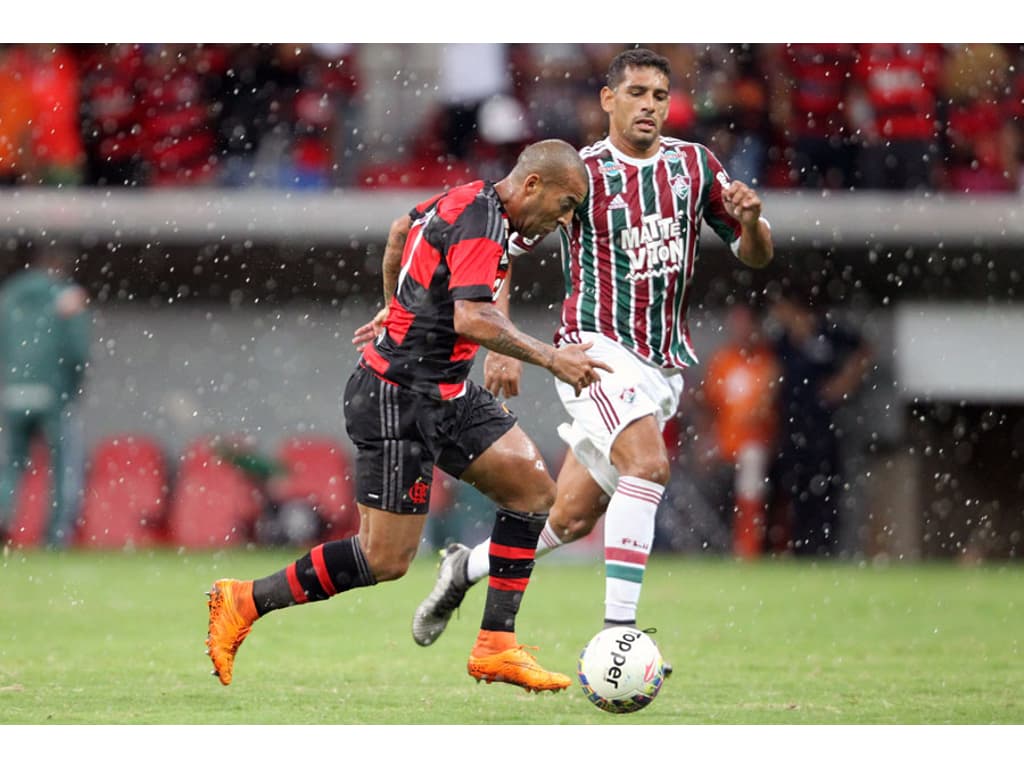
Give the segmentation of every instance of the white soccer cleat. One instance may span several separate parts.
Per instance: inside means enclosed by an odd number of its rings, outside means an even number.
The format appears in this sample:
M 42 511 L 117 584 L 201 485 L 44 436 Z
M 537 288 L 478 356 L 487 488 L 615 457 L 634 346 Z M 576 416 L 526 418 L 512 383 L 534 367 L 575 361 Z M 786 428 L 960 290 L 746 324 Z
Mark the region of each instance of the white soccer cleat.
M 436 584 L 430 594 L 418 607 L 413 617 L 412 628 L 413 638 L 418 645 L 425 646 L 431 645 L 442 633 L 446 627 L 453 612 L 459 607 L 471 585 L 466 578 L 466 565 L 471 549 L 459 543 L 452 543 L 444 551 L 438 572 Z

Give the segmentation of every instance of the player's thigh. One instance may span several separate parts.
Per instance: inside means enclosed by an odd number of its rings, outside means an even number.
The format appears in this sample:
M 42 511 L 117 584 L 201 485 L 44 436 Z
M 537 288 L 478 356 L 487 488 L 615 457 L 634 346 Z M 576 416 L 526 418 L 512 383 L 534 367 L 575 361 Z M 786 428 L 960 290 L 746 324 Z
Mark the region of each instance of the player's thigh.
M 621 475 L 639 477 L 664 484 L 668 479 L 669 465 L 668 454 L 663 440 L 661 427 L 655 416 L 649 414 L 633 420 L 621 430 L 612 443 L 610 454 L 611 463 Z
M 462 474 L 460 479 L 471 484 L 500 506 L 511 510 L 530 513 L 547 512 L 555 499 L 555 484 L 550 475 L 539 449 L 517 424 L 503 434 L 474 460 Z

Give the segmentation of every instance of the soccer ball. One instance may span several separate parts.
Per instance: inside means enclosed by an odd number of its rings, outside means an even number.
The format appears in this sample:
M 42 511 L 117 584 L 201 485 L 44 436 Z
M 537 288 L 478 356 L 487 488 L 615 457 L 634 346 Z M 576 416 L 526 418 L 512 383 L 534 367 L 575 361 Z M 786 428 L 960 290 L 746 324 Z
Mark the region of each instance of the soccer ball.
M 577 675 L 584 693 L 593 704 L 604 711 L 620 714 L 638 711 L 652 702 L 657 695 L 664 680 L 663 659 L 657 646 L 650 636 L 636 628 L 623 626 L 607 628 L 597 633 L 582 650 L 578 658 Z

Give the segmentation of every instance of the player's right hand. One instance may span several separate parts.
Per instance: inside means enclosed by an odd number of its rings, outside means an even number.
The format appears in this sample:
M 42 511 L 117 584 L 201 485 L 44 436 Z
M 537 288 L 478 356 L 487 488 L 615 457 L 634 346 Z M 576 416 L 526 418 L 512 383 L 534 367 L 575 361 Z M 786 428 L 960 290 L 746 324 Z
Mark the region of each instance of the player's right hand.
M 577 396 L 587 387 L 600 380 L 598 370 L 614 372 L 608 364 L 590 357 L 585 353 L 592 345 L 592 341 L 584 344 L 570 344 L 556 349 L 551 368 L 553 374 L 561 380 L 573 387 Z

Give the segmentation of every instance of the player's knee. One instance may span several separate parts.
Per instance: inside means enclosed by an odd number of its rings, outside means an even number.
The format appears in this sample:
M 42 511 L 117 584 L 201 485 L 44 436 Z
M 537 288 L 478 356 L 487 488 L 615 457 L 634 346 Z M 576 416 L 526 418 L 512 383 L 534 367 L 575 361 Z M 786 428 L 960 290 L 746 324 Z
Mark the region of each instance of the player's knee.
M 376 555 L 367 552 L 367 562 L 376 582 L 382 582 L 396 580 L 404 576 L 408 571 L 413 558 L 407 555 L 383 553 Z
M 552 511 L 549 517 L 549 525 L 563 543 L 567 543 L 577 540 L 586 536 L 592 531 L 596 524 L 597 518 L 591 518 L 590 516 L 574 515 L 561 510 L 556 507 Z
M 627 464 L 619 469 L 621 475 L 635 477 L 661 485 L 667 484 L 670 474 L 669 462 L 665 456 L 652 455 L 635 457 Z
M 492 497 L 502 506 L 525 513 L 532 514 L 547 513 L 555 502 L 556 494 L 556 484 L 547 472 L 542 470 L 518 474 L 513 488 L 508 488 Z
M 533 514 L 540 513 L 547 513 L 551 508 L 555 501 L 556 495 L 556 484 L 548 477 L 546 482 L 539 482 L 537 486 L 533 488 L 528 500 L 521 509 L 526 512 Z

